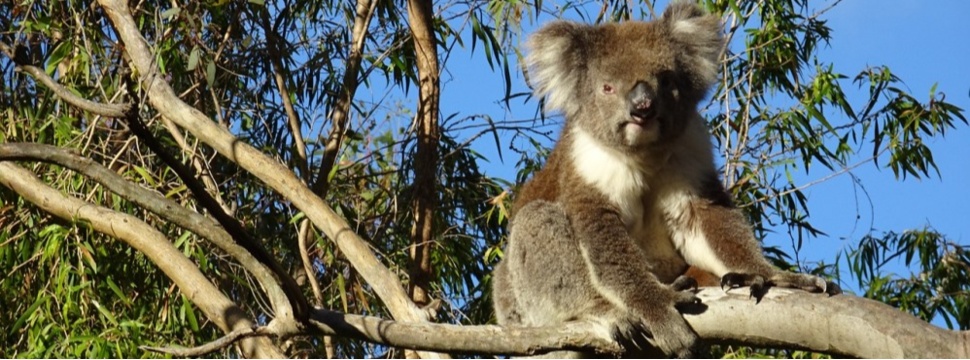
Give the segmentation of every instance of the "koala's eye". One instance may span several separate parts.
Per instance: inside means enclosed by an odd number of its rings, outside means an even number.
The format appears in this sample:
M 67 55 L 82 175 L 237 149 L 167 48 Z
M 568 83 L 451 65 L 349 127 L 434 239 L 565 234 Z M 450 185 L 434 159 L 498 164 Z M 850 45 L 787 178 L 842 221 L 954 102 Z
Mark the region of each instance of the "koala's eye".
M 658 80 L 659 80 L 659 87 L 662 89 L 668 89 L 674 86 L 673 81 L 670 76 L 660 76 Z
M 615 93 L 615 89 L 612 85 L 608 84 L 604 84 L 602 88 L 603 93 L 606 94 L 613 94 Z

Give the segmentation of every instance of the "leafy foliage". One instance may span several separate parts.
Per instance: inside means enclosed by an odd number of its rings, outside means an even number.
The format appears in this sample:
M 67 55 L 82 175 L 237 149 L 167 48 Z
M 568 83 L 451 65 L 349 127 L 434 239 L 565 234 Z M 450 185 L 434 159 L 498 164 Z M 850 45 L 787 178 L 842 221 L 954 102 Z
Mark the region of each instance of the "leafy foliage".
M 810 221 L 810 202 L 791 174 L 802 170 L 840 175 L 865 162 L 890 169 L 898 179 L 939 175 L 928 140 L 967 123 L 964 113 L 933 88 L 925 99 L 912 95 L 888 67 L 878 66 L 844 74 L 818 54 L 836 33 L 805 1 L 705 0 L 704 5 L 725 18 L 730 43 L 722 64 L 723 80 L 705 109 L 724 161 L 723 178 L 755 224 L 788 227 L 794 248 L 768 250 L 780 266 L 853 278 L 868 296 L 960 330 L 970 327 L 966 282 L 968 265 L 967 248 L 931 230 L 865 236 L 844 256 L 846 274 L 831 267 L 791 264 L 789 254 L 821 233 Z M 132 11 L 165 76 L 182 99 L 252 145 L 275 157 L 308 183 L 315 183 L 336 100 L 343 89 L 355 9 L 345 1 L 290 0 L 281 2 L 231 1 L 138 2 Z M 517 114 L 523 100 L 536 116 L 522 121 L 465 112 L 443 116 L 438 150 L 436 236 L 432 248 L 433 296 L 445 301 L 436 321 L 478 325 L 492 321 L 488 290 L 492 265 L 500 258 L 514 188 L 541 166 L 550 144 L 547 119 L 518 79 L 519 44 L 528 28 L 555 17 L 566 16 L 593 22 L 646 18 L 657 12 L 653 1 L 636 6 L 626 1 L 494 1 L 436 4 L 435 28 L 445 73 L 457 57 L 481 57 L 504 83 L 503 94 L 470 94 L 484 101 L 495 100 Z M 136 346 L 148 344 L 198 345 L 221 335 L 150 261 L 129 247 L 85 226 L 56 219 L 21 199 L 13 190 L 0 189 L 0 314 L 0 357 L 151 357 Z M 0 59 L 0 142 L 36 142 L 70 148 L 107 166 L 128 179 L 193 209 L 199 206 L 180 180 L 131 136 L 125 122 L 76 110 L 17 67 L 15 62 L 36 65 L 82 98 L 108 103 L 139 92 L 115 33 L 98 3 L 88 0 L 44 1 L 0 2 L 0 43 L 12 51 Z M 418 77 L 404 2 L 379 0 L 363 50 L 363 68 L 355 74 L 364 88 L 354 97 L 350 127 L 335 168 L 326 175 L 331 186 L 325 198 L 406 285 L 413 197 L 415 134 L 411 124 Z M 151 109 L 141 109 L 159 137 L 202 174 L 211 193 L 304 285 L 306 281 L 297 241 L 302 214 L 284 198 L 188 135 L 175 131 Z M 144 219 L 167 235 L 228 296 L 262 324 L 273 317 L 258 285 L 230 258 L 196 236 L 141 209 L 82 176 L 55 166 L 23 162 L 47 183 L 72 196 Z M 313 232 L 309 254 L 314 277 L 321 286 L 321 306 L 351 313 L 388 316 L 382 304 L 327 237 Z M 486 172 L 485 146 L 512 150 L 518 158 L 514 179 L 501 179 Z M 335 338 L 332 349 L 337 357 L 391 356 L 398 350 Z M 321 357 L 328 355 L 321 339 L 297 339 L 287 351 L 294 356 Z M 803 356 L 798 352 L 725 348 L 722 356 Z M 908 277 L 886 275 L 882 268 L 895 261 L 917 270 Z M 866 101 L 852 104 L 846 93 L 863 91 Z M 231 349 L 220 356 L 237 356 Z

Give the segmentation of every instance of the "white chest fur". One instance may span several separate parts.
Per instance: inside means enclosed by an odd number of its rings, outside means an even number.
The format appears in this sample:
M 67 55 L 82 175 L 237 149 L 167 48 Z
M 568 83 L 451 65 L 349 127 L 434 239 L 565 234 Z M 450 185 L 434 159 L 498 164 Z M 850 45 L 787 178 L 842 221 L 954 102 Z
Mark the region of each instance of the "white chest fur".
M 669 226 L 664 217 L 665 209 L 655 207 L 667 205 L 663 202 L 648 209 L 644 208 L 650 199 L 664 198 L 670 187 L 651 188 L 651 185 L 657 185 L 657 168 L 650 168 L 628 155 L 605 146 L 583 130 L 576 130 L 572 133 L 573 139 L 571 151 L 572 162 L 577 172 L 585 182 L 606 196 L 619 210 L 625 226 L 634 242 L 643 250 L 644 259 L 650 266 L 654 274 L 663 282 L 669 282 L 681 274 L 686 265 L 670 240 Z M 683 206 L 682 202 L 670 205 Z
M 574 130 L 571 151 L 572 162 L 575 169 L 582 179 L 606 196 L 618 207 L 628 230 L 633 231 L 642 226 L 643 218 L 643 202 L 642 197 L 647 188 L 645 169 L 634 159 L 628 155 L 606 147 L 586 132 L 582 130 Z

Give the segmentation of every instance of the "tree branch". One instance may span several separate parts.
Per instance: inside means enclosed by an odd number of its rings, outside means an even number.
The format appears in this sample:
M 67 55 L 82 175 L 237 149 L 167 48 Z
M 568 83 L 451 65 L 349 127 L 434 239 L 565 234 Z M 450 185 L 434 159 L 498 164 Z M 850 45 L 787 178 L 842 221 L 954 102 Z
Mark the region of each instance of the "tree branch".
M 363 55 L 363 47 L 368 34 L 368 28 L 377 4 L 377 0 L 359 0 L 356 4 L 356 11 L 352 33 L 352 41 L 349 55 L 345 63 L 345 69 L 342 90 L 334 105 L 331 116 L 332 128 L 325 145 L 319 170 L 312 190 L 321 197 L 325 196 L 329 188 L 329 175 L 333 168 L 346 131 L 352 101 L 359 83 L 358 75 Z
M 300 170 L 301 174 L 308 184 L 312 181 L 312 176 L 308 171 L 308 159 L 305 142 L 302 133 L 302 123 L 293 105 L 290 94 L 285 83 L 284 74 L 289 72 L 281 58 L 283 53 L 290 54 L 281 43 L 285 41 L 271 24 L 268 9 L 258 9 L 260 24 L 263 29 L 268 47 L 267 56 L 270 70 L 284 108 L 291 134 L 296 161 L 293 161 Z
M 59 84 L 44 71 L 40 68 L 31 64 L 22 63 L 16 56 L 11 56 L 14 52 L 9 45 L 0 42 L 0 53 L 3 53 L 16 63 L 18 69 L 29 74 L 45 86 L 53 91 L 56 95 L 70 104 L 75 106 L 81 109 L 98 115 L 117 118 L 124 117 L 131 104 L 105 104 L 92 101 L 78 96 L 63 86 Z
M 407 321 L 426 321 L 427 315 L 409 300 L 396 275 L 388 270 L 371 251 L 369 247 L 330 206 L 312 192 L 293 172 L 248 144 L 240 141 L 225 129 L 221 128 L 198 110 L 181 101 L 159 73 L 152 54 L 145 40 L 139 32 L 125 1 L 117 0 L 99 0 L 124 44 L 125 49 L 148 95 L 149 103 L 164 116 L 181 126 L 224 156 L 253 174 L 273 189 L 292 201 L 319 228 L 335 243 L 382 300 L 395 318 Z
M 123 241 L 146 256 L 176 284 L 184 295 L 203 312 L 208 319 L 225 332 L 250 328 L 255 324 L 241 308 L 232 302 L 199 271 L 197 265 L 186 257 L 163 235 L 140 219 L 68 196 L 42 182 L 31 172 L 10 162 L 0 162 L 0 184 L 12 190 L 39 208 L 67 221 L 84 224 L 101 233 Z M 249 357 L 266 357 L 279 358 L 284 356 L 277 347 L 265 337 L 244 338 L 241 345 L 243 355 Z
M 409 252 L 409 273 L 408 292 L 414 302 L 420 306 L 426 306 L 431 302 L 430 291 L 432 274 L 431 249 L 434 239 L 435 209 L 437 201 L 436 184 L 437 186 L 436 172 L 438 161 L 440 79 L 436 37 L 433 28 L 434 15 L 431 0 L 407 0 L 409 24 L 411 30 L 419 79 L 419 96 L 414 124 L 417 141 L 414 163 L 414 178 L 412 196 L 413 225 L 410 233 L 411 241 Z M 442 354 L 419 354 L 423 358 L 439 358 Z M 414 358 L 413 354 L 406 354 L 410 358 Z
M 452 353 L 483 354 L 534 355 L 562 349 L 593 351 L 608 355 L 616 356 L 622 353 L 622 349 L 616 342 L 592 334 L 589 330 L 590 324 L 579 322 L 573 322 L 560 326 L 536 328 L 505 328 L 493 325 L 471 326 L 448 324 L 399 322 L 373 317 L 320 310 L 312 314 L 310 322 L 322 333 L 349 337 L 401 348 Z
M 706 310 L 684 316 L 704 340 L 714 343 L 801 349 L 843 356 L 867 358 L 920 357 L 967 358 L 970 354 L 969 333 L 941 329 L 877 301 L 845 295 L 831 297 L 794 290 L 772 288 L 759 303 L 751 299 L 746 288 L 725 292 L 717 288 L 702 288 L 698 294 Z M 617 344 L 590 333 L 588 324 L 572 323 L 562 327 L 526 329 L 505 329 L 494 326 L 467 326 L 393 321 L 358 315 L 346 315 L 317 309 L 312 311 L 310 323 L 319 334 L 351 337 L 392 346 L 434 351 L 487 354 L 531 355 L 558 349 L 593 350 L 612 355 L 620 351 Z M 159 266 L 206 315 L 225 331 L 251 328 L 252 322 L 196 270 L 195 266 L 157 232 L 139 219 L 65 196 L 36 179 L 30 172 L 8 162 L 0 162 L 0 184 L 11 189 L 42 209 L 66 220 L 84 222 L 96 230 L 125 241 L 143 253 Z M 242 340 L 246 356 L 273 356 L 274 351 L 247 341 L 265 341 L 259 337 Z M 0 154 L 5 158 L 17 158 L 9 149 L 20 148 L 23 144 L 2 144 Z M 273 334 L 285 335 L 273 328 Z M 63 155 L 64 151 L 47 151 Z
M 759 304 L 748 298 L 748 288 L 735 289 L 726 293 L 716 288 L 705 288 L 698 294 L 708 309 L 701 314 L 685 316 L 692 327 L 706 340 L 718 343 L 742 344 L 751 346 L 802 349 L 842 356 L 864 358 L 967 358 L 970 352 L 966 333 L 939 328 L 890 306 L 873 300 L 847 295 L 827 296 L 823 294 L 811 294 L 797 290 L 772 288 Z
M 689 323 L 705 342 L 759 347 L 800 349 L 848 357 L 869 358 L 967 358 L 970 353 L 969 333 L 938 328 L 911 315 L 876 301 L 849 295 L 828 296 L 796 290 L 772 288 L 759 303 L 751 298 L 749 288 L 732 289 L 726 292 L 718 288 L 701 288 L 698 295 L 703 301 L 702 312 L 684 315 Z M 589 323 L 573 322 L 564 325 L 539 328 L 504 328 L 496 326 L 467 326 L 444 324 L 396 322 L 368 316 L 342 314 L 326 311 L 315 311 L 310 322 L 322 333 L 351 337 L 391 346 L 434 351 L 480 354 L 533 355 L 560 349 L 592 351 L 614 356 L 622 351 L 617 343 L 591 333 Z
M 414 221 L 411 231 L 410 267 L 409 272 L 410 279 L 408 289 L 413 301 L 422 307 L 430 303 L 431 257 L 430 250 L 433 242 L 436 199 L 436 171 L 438 159 L 439 126 L 438 121 L 440 92 L 436 37 L 433 28 L 433 14 L 431 0 L 408 0 L 409 23 L 412 34 L 419 77 L 419 99 L 414 124 L 417 141 L 414 163 L 414 175 L 412 207 Z
M 287 296 L 280 286 L 272 270 L 255 258 L 253 254 L 235 242 L 227 231 L 212 220 L 152 191 L 125 180 L 113 171 L 90 159 L 79 155 L 70 150 L 48 145 L 29 143 L 0 144 L 0 160 L 22 160 L 39 161 L 56 164 L 76 171 L 99 183 L 112 192 L 167 220 L 208 240 L 234 258 L 248 271 L 253 275 L 267 296 L 276 314 L 292 313 Z
M 252 336 L 268 335 L 264 328 L 238 328 L 215 340 L 202 345 L 190 348 L 180 347 L 163 347 L 141 346 L 138 348 L 142 350 L 168 354 L 181 357 L 200 357 L 204 355 L 224 349 L 242 338 Z

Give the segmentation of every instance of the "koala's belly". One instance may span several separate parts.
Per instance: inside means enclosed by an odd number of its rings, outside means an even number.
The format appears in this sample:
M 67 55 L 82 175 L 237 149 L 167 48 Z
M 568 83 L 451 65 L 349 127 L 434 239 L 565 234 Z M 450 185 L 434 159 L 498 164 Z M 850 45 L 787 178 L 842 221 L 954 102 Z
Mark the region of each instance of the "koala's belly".
M 670 234 L 661 218 L 653 218 L 640 221 L 630 229 L 631 236 L 643 252 L 654 274 L 662 283 L 670 283 L 686 271 L 688 265 L 675 248 L 670 238 Z

